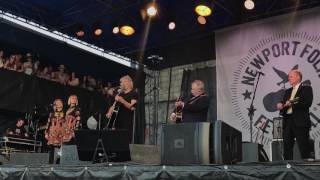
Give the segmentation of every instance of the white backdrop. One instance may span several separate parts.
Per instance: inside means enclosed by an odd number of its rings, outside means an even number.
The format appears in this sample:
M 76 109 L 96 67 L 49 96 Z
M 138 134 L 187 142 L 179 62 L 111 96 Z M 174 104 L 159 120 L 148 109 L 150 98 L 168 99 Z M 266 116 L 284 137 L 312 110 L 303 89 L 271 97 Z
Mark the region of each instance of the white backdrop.
M 276 104 L 281 98 L 285 88 L 289 88 L 290 86 L 287 80 L 287 73 L 292 69 L 299 69 L 303 74 L 303 82 L 310 83 L 313 88 L 314 96 L 311 112 L 312 127 L 310 134 L 313 139 L 320 139 L 320 129 L 319 125 L 320 119 L 320 25 L 320 8 L 315 8 L 292 14 L 283 15 L 245 24 L 222 30 L 216 33 L 217 84 L 217 118 L 242 131 L 243 137 L 243 141 L 250 141 L 250 138 L 248 110 L 253 97 L 253 90 L 258 78 L 258 71 L 263 73 L 258 84 L 255 98 L 253 102 L 256 109 L 253 119 L 253 141 L 263 144 L 268 144 L 272 141 L 273 118 L 278 117 L 279 113 L 276 109 Z

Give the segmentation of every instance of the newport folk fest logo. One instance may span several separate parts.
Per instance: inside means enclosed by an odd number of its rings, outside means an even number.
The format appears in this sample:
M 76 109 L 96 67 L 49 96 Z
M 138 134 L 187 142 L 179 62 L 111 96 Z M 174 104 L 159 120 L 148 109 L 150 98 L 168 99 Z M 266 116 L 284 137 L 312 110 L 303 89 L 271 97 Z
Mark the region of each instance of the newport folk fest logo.
M 320 36 L 312 36 L 306 33 L 301 32 L 297 33 L 293 32 L 276 34 L 268 38 L 261 40 L 255 47 L 250 49 L 246 57 L 239 61 L 238 68 L 233 74 L 233 81 L 231 85 L 232 97 L 232 104 L 235 115 L 241 122 L 242 128 L 244 129 L 243 133 L 248 133 L 250 137 L 250 126 L 249 109 L 253 96 L 259 72 L 261 75 L 256 91 L 256 95 L 253 104 L 255 108 L 252 123 L 252 140 L 257 143 L 266 144 L 272 140 L 273 123 L 273 119 L 279 116 L 279 112 L 276 108 L 276 104 L 281 100 L 286 89 L 291 87 L 288 81 L 288 72 L 293 69 L 299 69 L 303 74 L 303 83 L 312 86 L 314 95 L 313 98 L 313 103 L 310 109 L 311 127 L 310 135 L 312 139 L 320 138 L 320 95 L 318 91 L 320 88 Z

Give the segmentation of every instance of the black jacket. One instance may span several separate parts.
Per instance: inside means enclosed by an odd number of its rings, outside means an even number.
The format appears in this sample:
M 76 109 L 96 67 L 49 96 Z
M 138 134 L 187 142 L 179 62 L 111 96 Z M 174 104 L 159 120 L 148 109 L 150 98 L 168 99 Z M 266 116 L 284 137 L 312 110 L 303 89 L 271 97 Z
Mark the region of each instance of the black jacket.
M 292 116 L 293 122 L 295 126 L 300 127 L 310 127 L 311 123 L 309 113 L 309 108 L 311 107 L 313 99 L 313 94 L 312 87 L 308 85 L 301 84 L 299 87 L 295 96 L 295 98 L 298 98 L 297 102 L 292 105 L 293 112 L 291 116 Z M 288 119 L 289 115 L 287 113 L 288 108 L 283 108 L 285 109 L 281 110 L 281 114 L 283 115 L 283 127 L 287 126 L 286 125 L 286 122 L 292 119 Z M 293 89 L 292 87 L 285 91 L 284 98 L 283 96 L 282 103 L 284 103 L 290 99 L 291 93 Z
M 182 122 L 206 122 L 207 120 L 207 116 L 209 104 L 209 99 L 207 95 L 203 94 L 198 97 L 192 97 L 183 102 L 186 104 L 184 104 L 182 118 Z

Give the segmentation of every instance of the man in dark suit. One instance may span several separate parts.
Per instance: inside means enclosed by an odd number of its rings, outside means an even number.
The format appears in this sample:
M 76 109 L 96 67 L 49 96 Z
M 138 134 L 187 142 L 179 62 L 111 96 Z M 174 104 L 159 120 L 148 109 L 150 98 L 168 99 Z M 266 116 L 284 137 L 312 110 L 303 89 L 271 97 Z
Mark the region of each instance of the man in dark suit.
M 284 160 L 293 160 L 293 153 L 294 139 L 296 138 L 302 159 L 306 159 L 310 157 L 309 140 L 309 131 L 311 124 L 309 113 L 309 109 L 312 104 L 313 98 L 313 92 L 311 86 L 302 84 L 301 82 L 302 78 L 302 73 L 297 70 L 293 70 L 289 72 L 288 78 L 289 82 L 292 87 L 286 90 L 283 98 L 281 102 L 276 105 L 278 109 L 283 116 L 283 129 L 284 151 Z
M 200 80 L 196 80 L 192 82 L 191 91 L 191 95 L 190 97 L 183 100 L 180 99 L 180 100 L 175 103 L 176 108 L 181 108 L 182 110 L 182 122 L 206 122 L 207 120 L 207 116 L 209 105 L 209 99 L 207 95 L 205 94 L 204 89 L 204 83 Z M 176 115 L 177 114 L 173 113 L 170 118 L 172 121 L 176 121 Z

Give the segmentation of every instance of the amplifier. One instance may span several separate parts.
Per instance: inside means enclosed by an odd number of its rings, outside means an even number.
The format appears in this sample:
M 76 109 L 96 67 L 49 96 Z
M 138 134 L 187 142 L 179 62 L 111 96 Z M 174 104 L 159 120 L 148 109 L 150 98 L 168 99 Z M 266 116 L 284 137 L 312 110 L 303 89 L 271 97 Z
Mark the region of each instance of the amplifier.
M 282 128 L 283 130 L 282 126 L 283 118 L 281 117 L 277 117 L 273 118 L 273 139 L 283 139 L 282 132 Z
M 38 164 L 36 165 L 44 164 L 48 164 L 49 162 L 49 154 L 47 153 L 11 153 L 9 160 L 7 163 L 9 164 L 20 165 L 33 165 Z
M 161 163 L 160 146 L 154 145 L 133 144 L 132 144 L 129 145 L 130 151 L 131 160 L 136 163 L 149 164 L 159 164 Z

